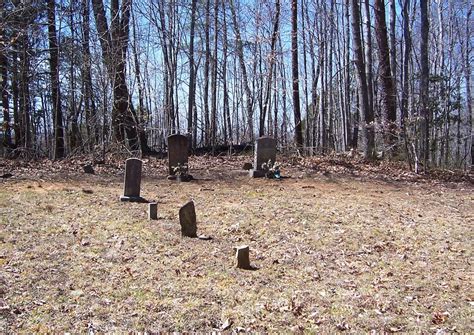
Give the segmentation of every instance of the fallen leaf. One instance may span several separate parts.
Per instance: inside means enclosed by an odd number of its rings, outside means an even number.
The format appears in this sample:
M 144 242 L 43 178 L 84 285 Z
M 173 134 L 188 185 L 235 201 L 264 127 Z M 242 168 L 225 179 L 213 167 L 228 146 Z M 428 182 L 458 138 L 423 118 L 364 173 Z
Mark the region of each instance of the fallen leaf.
M 226 319 L 224 323 L 221 325 L 220 330 L 222 331 L 226 330 L 230 328 L 233 322 L 231 321 L 233 320 L 227 319 Z

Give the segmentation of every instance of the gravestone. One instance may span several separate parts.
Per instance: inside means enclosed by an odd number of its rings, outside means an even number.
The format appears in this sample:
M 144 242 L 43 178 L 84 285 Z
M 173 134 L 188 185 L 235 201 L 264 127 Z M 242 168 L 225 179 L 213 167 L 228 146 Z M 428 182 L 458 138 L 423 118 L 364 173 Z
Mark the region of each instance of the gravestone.
M 185 135 L 176 134 L 168 137 L 168 152 L 169 176 L 175 176 L 175 172 L 172 168 L 178 166 L 178 164 L 183 165 L 188 164 L 188 139 Z
M 260 177 L 265 177 L 265 170 L 262 169 L 262 164 L 265 163 L 271 162 L 271 164 L 274 164 L 276 160 L 276 141 L 273 137 L 264 136 L 257 139 L 255 143 L 255 149 L 253 169 L 250 172 L 250 176 L 255 178 Z
M 253 269 L 253 268 L 250 263 L 249 254 L 249 246 L 245 245 L 236 248 L 236 268 L 244 269 L 249 270 Z
M 149 203 L 148 215 L 148 219 L 151 220 L 156 220 L 158 219 L 157 214 L 157 203 L 155 202 L 153 203 Z
M 138 202 L 144 201 L 140 196 L 140 189 L 142 169 L 142 160 L 134 158 L 130 158 L 126 160 L 124 183 L 124 194 L 120 198 L 121 201 Z
M 191 237 L 197 237 L 197 231 L 196 216 L 194 202 L 190 201 L 182 207 L 180 208 L 179 213 L 179 217 L 181 229 L 182 236 Z

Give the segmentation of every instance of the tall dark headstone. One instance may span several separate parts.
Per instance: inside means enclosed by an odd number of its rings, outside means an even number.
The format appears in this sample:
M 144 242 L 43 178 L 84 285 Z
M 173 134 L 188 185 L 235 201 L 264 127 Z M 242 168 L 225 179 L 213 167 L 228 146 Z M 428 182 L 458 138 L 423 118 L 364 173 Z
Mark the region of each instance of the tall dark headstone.
M 181 229 L 182 236 L 191 237 L 197 237 L 197 231 L 196 216 L 194 202 L 190 201 L 182 207 L 180 208 L 179 213 L 179 217 Z
M 253 170 L 250 170 L 250 176 L 255 178 L 256 177 L 265 177 L 265 172 L 261 165 L 264 163 L 268 163 L 269 161 L 274 164 L 276 160 L 276 141 L 273 137 L 264 136 L 257 139 L 255 143 L 255 149 Z
M 168 157 L 169 171 L 169 175 L 174 176 L 176 172 L 172 169 L 180 164 L 181 165 L 188 164 L 188 139 L 185 135 L 176 134 L 168 137 Z
M 126 160 L 125 170 L 124 185 L 124 194 L 120 198 L 121 201 L 140 202 L 144 200 L 140 196 L 140 190 L 142 170 L 142 160 L 134 158 L 130 158 Z

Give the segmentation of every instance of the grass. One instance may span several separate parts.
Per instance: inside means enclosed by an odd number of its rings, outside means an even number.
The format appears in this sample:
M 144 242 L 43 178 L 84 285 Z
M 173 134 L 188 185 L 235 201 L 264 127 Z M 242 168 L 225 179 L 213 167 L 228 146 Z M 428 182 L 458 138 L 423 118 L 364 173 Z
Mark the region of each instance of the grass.
M 0 191 L 0 263 L 2 299 L 9 308 L 0 311 L 0 327 L 5 333 L 58 332 L 85 332 L 89 329 L 107 332 L 143 331 L 209 331 L 223 327 L 236 331 L 283 332 L 425 332 L 473 333 L 472 246 L 473 199 L 472 185 L 433 183 L 413 183 L 311 175 L 277 181 L 252 179 L 238 175 L 214 178 L 213 171 L 195 173 L 201 180 L 178 184 L 159 175 L 146 178 L 142 183 L 142 196 L 158 202 L 159 221 L 147 221 L 146 204 L 122 203 L 118 201 L 121 190 L 121 175 L 101 174 L 85 178 L 71 176 L 47 180 L 27 177 L 3 181 Z M 179 207 L 191 198 L 195 201 L 198 220 L 198 232 L 212 237 L 211 241 L 181 238 L 177 215 Z M 259 268 L 256 272 L 234 269 L 234 247 L 243 244 L 250 245 L 252 263 Z

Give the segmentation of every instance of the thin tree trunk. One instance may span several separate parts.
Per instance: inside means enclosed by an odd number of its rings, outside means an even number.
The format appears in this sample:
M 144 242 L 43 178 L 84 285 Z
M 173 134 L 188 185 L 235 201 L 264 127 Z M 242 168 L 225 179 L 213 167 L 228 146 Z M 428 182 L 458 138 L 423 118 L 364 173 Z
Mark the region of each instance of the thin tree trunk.
M 396 8 L 397 8 L 395 0 L 390 0 L 390 56 L 390 60 L 392 76 L 395 86 L 395 92 L 398 91 L 396 83 L 397 83 L 397 52 L 396 29 Z
M 189 84 L 188 109 L 187 120 L 187 129 L 188 133 L 191 138 L 190 147 L 194 149 L 196 146 L 195 139 L 190 135 L 193 134 L 193 127 L 197 127 L 193 123 L 193 115 L 195 107 L 196 84 L 195 75 L 194 52 L 195 25 L 196 17 L 196 10 L 197 0 L 192 0 L 191 5 L 191 19 L 190 34 L 189 57 L 189 69 L 190 73 Z
M 363 51 L 361 39 L 360 18 L 360 4 L 359 0 L 351 0 L 352 8 L 352 22 L 354 45 L 354 49 L 356 61 L 355 60 L 359 82 L 360 104 L 361 115 L 363 118 L 362 127 L 361 127 L 365 144 L 364 155 L 367 159 L 373 159 L 375 156 L 374 129 L 374 124 L 373 126 L 374 119 L 373 110 L 370 110 L 369 105 L 367 80 L 363 55 Z
M 470 150 L 470 158 L 471 170 L 474 164 L 474 150 L 473 117 L 473 97 L 471 77 L 472 73 L 470 58 L 471 60 L 471 42 L 470 44 L 471 32 L 470 20 L 474 6 L 474 5 L 471 5 L 466 16 L 466 26 L 465 35 L 464 58 L 464 73 L 466 84 L 466 106 L 468 113 L 468 137 L 467 144 L 470 140 L 470 145 L 467 150 Z
M 32 54 L 27 34 L 20 37 L 19 50 L 19 76 L 18 80 L 19 92 L 19 109 L 18 107 L 19 121 L 20 143 L 25 149 L 32 149 L 31 118 L 30 120 L 31 111 L 30 82 L 30 55 Z M 26 31 L 26 22 L 22 22 L 21 25 L 22 30 Z
M 408 108 L 409 92 L 409 69 L 411 50 L 412 46 L 410 30 L 409 10 L 410 6 L 410 0 L 405 0 L 403 4 L 402 12 L 403 20 L 403 37 L 404 43 L 403 64 L 402 71 L 403 75 L 402 82 L 402 92 L 401 107 L 400 109 L 401 113 L 400 117 L 403 136 L 404 137 L 405 149 L 410 167 L 411 170 L 412 166 L 412 158 L 410 157 L 411 145 L 407 142 L 409 141 L 407 131 Z
M 211 58 L 210 45 L 210 0 L 206 1 L 205 26 L 205 53 L 204 76 L 204 90 L 203 94 L 204 104 L 204 144 L 207 148 L 210 144 L 210 132 L 209 109 L 209 87 L 210 65 Z
M 216 145 L 217 139 L 217 74 L 218 68 L 217 70 L 218 62 L 217 64 L 218 48 L 218 16 L 219 2 L 218 0 L 214 0 L 214 28 L 213 26 L 214 34 L 214 41 L 212 61 L 211 77 L 211 118 L 210 122 L 211 142 L 213 153 Z
M 421 28 L 420 57 L 421 72 L 420 77 L 420 97 L 421 119 L 421 125 L 420 130 L 421 134 L 421 156 L 423 160 L 423 167 L 425 171 L 428 169 L 429 156 L 430 152 L 429 147 L 429 135 L 430 129 L 429 124 L 430 120 L 429 101 L 429 57 L 428 53 L 429 51 L 428 47 L 429 31 L 428 0 L 420 0 Z
M 280 0 L 276 0 L 275 7 L 276 12 L 275 17 L 273 23 L 273 29 L 271 41 L 270 61 L 265 92 L 265 97 L 263 105 L 263 111 L 260 119 L 259 136 L 264 136 L 264 128 L 266 115 L 270 113 L 270 101 L 272 86 L 273 76 L 276 58 L 276 52 L 275 54 L 277 37 L 279 33 L 279 21 L 281 8 L 280 4 Z
M 395 143 L 396 137 L 396 98 L 394 78 L 392 75 L 390 59 L 390 52 L 388 42 L 388 38 L 385 14 L 385 7 L 384 0 L 375 0 L 374 13 L 375 11 L 375 23 L 376 35 L 378 46 L 379 70 L 379 76 L 381 85 L 382 107 L 382 113 L 384 120 L 384 135 L 386 147 L 389 148 Z
M 90 37 L 90 22 L 89 17 L 90 13 L 89 4 L 89 0 L 82 0 L 82 45 L 82 54 L 83 58 L 82 67 L 82 86 L 84 103 L 84 107 L 86 118 L 86 128 L 89 146 L 89 150 L 93 148 L 95 144 L 99 142 L 99 130 L 97 116 L 97 112 L 92 94 L 93 90 L 92 84 L 91 63 L 91 58 L 89 41 Z
M 297 4 L 297 0 L 292 0 L 292 73 L 293 103 L 293 107 L 295 126 L 295 135 L 296 145 L 298 149 L 303 149 L 303 136 L 301 120 L 300 102 L 299 87 L 299 78 L 298 55 L 298 41 L 297 43 L 298 28 L 297 15 L 298 17 Z
M 308 69 L 307 50 L 307 46 L 306 19 L 305 19 L 308 13 L 308 6 L 305 0 L 302 0 L 301 11 L 301 20 L 303 43 L 303 58 L 304 80 L 304 108 L 306 112 L 306 116 L 304 134 L 304 144 L 306 148 L 306 153 L 309 154 L 308 149 L 310 146 L 310 129 L 309 125 L 310 115 L 310 105 L 308 89 Z
M 57 42 L 55 22 L 55 0 L 48 0 L 48 34 L 50 54 L 50 63 L 51 90 L 53 121 L 55 146 L 54 144 L 53 158 L 58 159 L 63 158 L 65 154 L 64 137 L 62 121 L 62 114 L 60 90 L 59 71 L 58 65 L 59 59 L 59 47 Z
M 3 129 L 4 133 L 3 140 L 3 146 L 8 149 L 12 147 L 11 135 L 10 122 L 10 117 L 8 77 L 8 61 L 6 48 L 0 51 L 0 85 L 2 93 L 3 124 Z M 6 32 L 3 28 L 3 24 L 0 24 L 0 44 L 7 46 L 7 39 Z M 5 0 L 0 0 L 0 16 L 4 23 L 6 19 L 5 10 Z M 7 149 L 4 153 L 8 153 Z
M 137 126 L 138 137 L 140 141 L 140 145 L 142 152 L 146 153 L 150 151 L 147 143 L 147 139 L 144 128 L 145 122 L 145 115 L 148 111 L 146 110 L 145 103 L 145 90 L 142 78 L 141 71 L 139 56 L 137 48 L 138 39 L 136 31 L 137 27 L 135 20 L 135 16 L 132 12 L 133 28 L 133 43 L 132 48 L 134 64 L 135 76 L 137 81 L 138 91 L 138 111 L 135 115 L 135 122 Z M 133 109 L 133 105 L 130 100 L 130 108 Z
M 253 109 L 253 98 L 248 81 L 247 71 L 245 63 L 244 55 L 243 44 L 240 32 L 239 24 L 237 19 L 236 8 L 235 10 L 234 0 L 230 0 L 230 6 L 233 22 L 234 29 L 236 36 L 236 45 L 237 53 L 242 72 L 243 82 L 246 98 L 246 105 L 248 130 L 247 131 L 247 140 L 253 143 L 254 139 Z
M 12 88 L 13 110 L 14 127 L 15 139 L 15 143 L 14 147 L 18 147 L 22 145 L 21 127 L 21 121 L 19 109 L 20 92 L 18 83 L 19 79 L 19 66 L 18 62 L 19 58 L 19 54 L 17 50 L 17 44 L 15 43 L 13 44 L 12 59 L 12 80 L 11 84 Z
M 405 0 L 403 4 L 403 10 L 402 8 L 403 18 L 403 27 L 404 45 L 403 68 L 402 96 L 401 107 L 401 124 L 403 129 L 407 128 L 406 127 L 406 119 L 408 115 L 408 106 L 409 84 L 409 60 L 411 53 L 411 40 L 410 27 L 409 14 L 410 0 Z
M 69 108 L 69 117 L 71 121 L 71 127 L 68 138 L 69 138 L 69 143 L 70 151 L 81 147 L 82 143 L 82 139 L 81 132 L 79 126 L 79 119 L 80 109 L 77 105 L 76 98 L 76 87 L 75 72 L 76 64 L 74 54 L 75 51 L 72 47 L 69 51 L 70 52 L 70 56 L 69 73 L 70 77 Z M 72 42 L 76 40 L 76 29 L 74 19 L 74 9 L 72 1 L 69 5 L 69 24 Z M 80 98 L 79 104 L 81 104 L 81 100 Z
M 226 145 L 229 139 L 231 144 L 233 143 L 233 135 L 231 119 L 229 103 L 229 96 L 227 82 L 227 61 L 228 57 L 227 53 L 228 45 L 228 36 L 226 15 L 226 1 L 224 0 L 222 1 L 223 9 L 223 28 L 224 32 L 223 41 L 223 77 L 224 111 L 224 122 L 226 133 L 224 137 L 225 143 Z
M 375 113 L 374 96 L 374 90 L 373 67 L 373 58 L 372 35 L 372 26 L 370 8 L 370 4 L 369 0 L 364 0 L 365 6 L 365 18 L 366 38 L 365 42 L 367 47 L 365 51 L 365 56 L 366 77 L 367 85 L 368 103 L 368 107 L 371 113 Z M 361 38 L 363 37 L 361 34 Z

